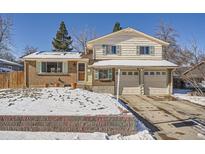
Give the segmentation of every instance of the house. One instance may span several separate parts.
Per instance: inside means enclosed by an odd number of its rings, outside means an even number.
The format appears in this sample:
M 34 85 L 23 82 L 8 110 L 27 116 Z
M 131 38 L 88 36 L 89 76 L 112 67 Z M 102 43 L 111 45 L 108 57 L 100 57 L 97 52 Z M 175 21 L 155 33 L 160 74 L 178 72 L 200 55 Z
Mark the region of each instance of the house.
M 8 72 L 15 71 L 19 71 L 23 69 L 23 65 L 19 64 L 15 62 L 9 61 L 4 59 L 0 59 L 0 72 Z
M 187 81 L 189 83 L 193 82 L 204 88 L 205 88 L 205 61 L 203 61 L 198 64 L 185 71 L 182 75 L 183 79 Z M 192 87 L 191 83 L 189 86 Z
M 54 85 L 58 83 L 62 86 L 68 85 L 73 82 L 77 82 L 78 86 L 83 87 L 98 92 L 103 92 L 115 94 L 162 95 L 168 95 L 172 93 L 172 88 L 173 84 L 172 77 L 172 72 L 178 66 L 168 61 L 163 60 L 162 48 L 169 45 L 168 43 L 141 32 L 129 27 L 122 30 L 109 34 L 90 41 L 87 44 L 86 52 L 82 54 L 74 52 L 67 53 L 59 52 L 39 52 L 23 57 L 25 70 L 25 85 L 28 87 L 34 87 L 45 86 L 45 84 Z
M 173 88 L 180 88 L 178 89 L 188 88 L 186 87 L 187 85 L 187 81 L 183 79 L 183 73 L 191 68 L 191 66 L 181 66 L 177 68 L 176 68 L 174 72 L 173 73 Z

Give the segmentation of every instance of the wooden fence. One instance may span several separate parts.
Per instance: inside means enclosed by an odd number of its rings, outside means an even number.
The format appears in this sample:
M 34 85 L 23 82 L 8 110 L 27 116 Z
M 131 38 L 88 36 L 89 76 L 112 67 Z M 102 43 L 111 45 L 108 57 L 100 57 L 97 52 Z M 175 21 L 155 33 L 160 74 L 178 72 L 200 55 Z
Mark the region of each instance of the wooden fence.
M 23 88 L 24 82 L 24 72 L 22 71 L 14 71 L 16 72 L 0 73 L 0 89 L 13 88 Z

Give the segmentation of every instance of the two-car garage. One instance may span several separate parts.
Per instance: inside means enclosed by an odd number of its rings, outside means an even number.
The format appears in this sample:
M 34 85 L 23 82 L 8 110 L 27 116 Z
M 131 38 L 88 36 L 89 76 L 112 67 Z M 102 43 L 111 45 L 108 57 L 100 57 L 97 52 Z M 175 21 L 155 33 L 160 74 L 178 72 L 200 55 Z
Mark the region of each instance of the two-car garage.
M 168 79 L 167 74 L 167 70 L 145 70 L 142 72 L 141 73 L 138 69 L 134 70 L 128 70 L 122 69 L 120 72 L 119 89 L 119 93 L 123 95 L 144 95 L 142 94 L 149 95 L 164 95 L 169 94 Z M 118 74 L 117 70 L 115 73 L 115 88 L 117 88 Z M 142 73 L 144 74 L 139 74 Z
M 178 66 L 166 60 L 101 60 L 103 61 L 98 61 L 93 64 L 92 66 L 96 69 L 111 69 L 115 70 L 112 76 L 113 76 L 112 81 L 114 81 L 114 94 L 118 95 L 168 95 L 172 94 L 172 71 Z

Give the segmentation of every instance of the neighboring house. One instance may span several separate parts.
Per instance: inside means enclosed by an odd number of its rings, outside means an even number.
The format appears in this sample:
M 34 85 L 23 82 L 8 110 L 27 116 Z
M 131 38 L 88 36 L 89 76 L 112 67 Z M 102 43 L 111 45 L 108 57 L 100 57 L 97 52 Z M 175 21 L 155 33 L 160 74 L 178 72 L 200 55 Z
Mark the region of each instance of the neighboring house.
M 187 82 L 187 81 L 183 79 L 183 73 L 191 68 L 191 66 L 181 66 L 177 68 L 176 68 L 174 72 L 173 73 L 173 88 L 180 88 L 178 89 L 188 88 L 186 87 L 188 83 Z
M 173 82 L 172 81 L 172 72 L 177 66 L 169 61 L 163 60 L 162 47 L 169 45 L 168 43 L 143 33 L 131 28 L 127 28 L 122 30 L 112 33 L 90 41 L 87 44 L 87 48 L 84 54 L 70 52 L 66 53 L 58 52 L 39 52 L 23 57 L 24 61 L 25 79 L 25 85 L 28 87 L 34 87 L 45 86 L 45 84 L 54 85 L 58 83 L 61 85 L 68 85 L 73 82 L 77 82 L 79 87 L 83 87 L 98 92 L 103 92 L 115 94 L 119 91 L 119 94 L 158 95 L 168 95 L 172 93 Z
M 23 69 L 23 65 L 10 61 L 4 59 L 0 59 L 0 72 L 8 72 L 15 71 L 19 71 Z
M 203 61 L 198 64 L 192 67 L 183 73 L 182 76 L 186 81 L 186 78 L 188 82 L 189 80 L 193 82 L 193 81 L 200 86 L 205 88 L 205 61 Z M 191 86 L 193 85 L 189 84 L 190 87 L 193 87 Z

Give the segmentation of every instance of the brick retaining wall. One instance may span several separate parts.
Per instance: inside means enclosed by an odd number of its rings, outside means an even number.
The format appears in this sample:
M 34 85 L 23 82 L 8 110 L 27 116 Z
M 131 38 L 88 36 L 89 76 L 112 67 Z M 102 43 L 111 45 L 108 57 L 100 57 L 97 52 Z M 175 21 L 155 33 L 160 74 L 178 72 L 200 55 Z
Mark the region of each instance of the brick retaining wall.
M 115 134 L 130 135 L 136 133 L 136 120 L 133 115 L 128 115 L 124 114 L 122 115 L 116 115 L 88 116 L 30 116 L 25 115 L 19 116 L 11 115 L 0 115 L 0 130 L 5 131 L 44 131 L 65 132 L 91 132 L 89 133 L 96 132 L 105 132 L 111 135 Z

